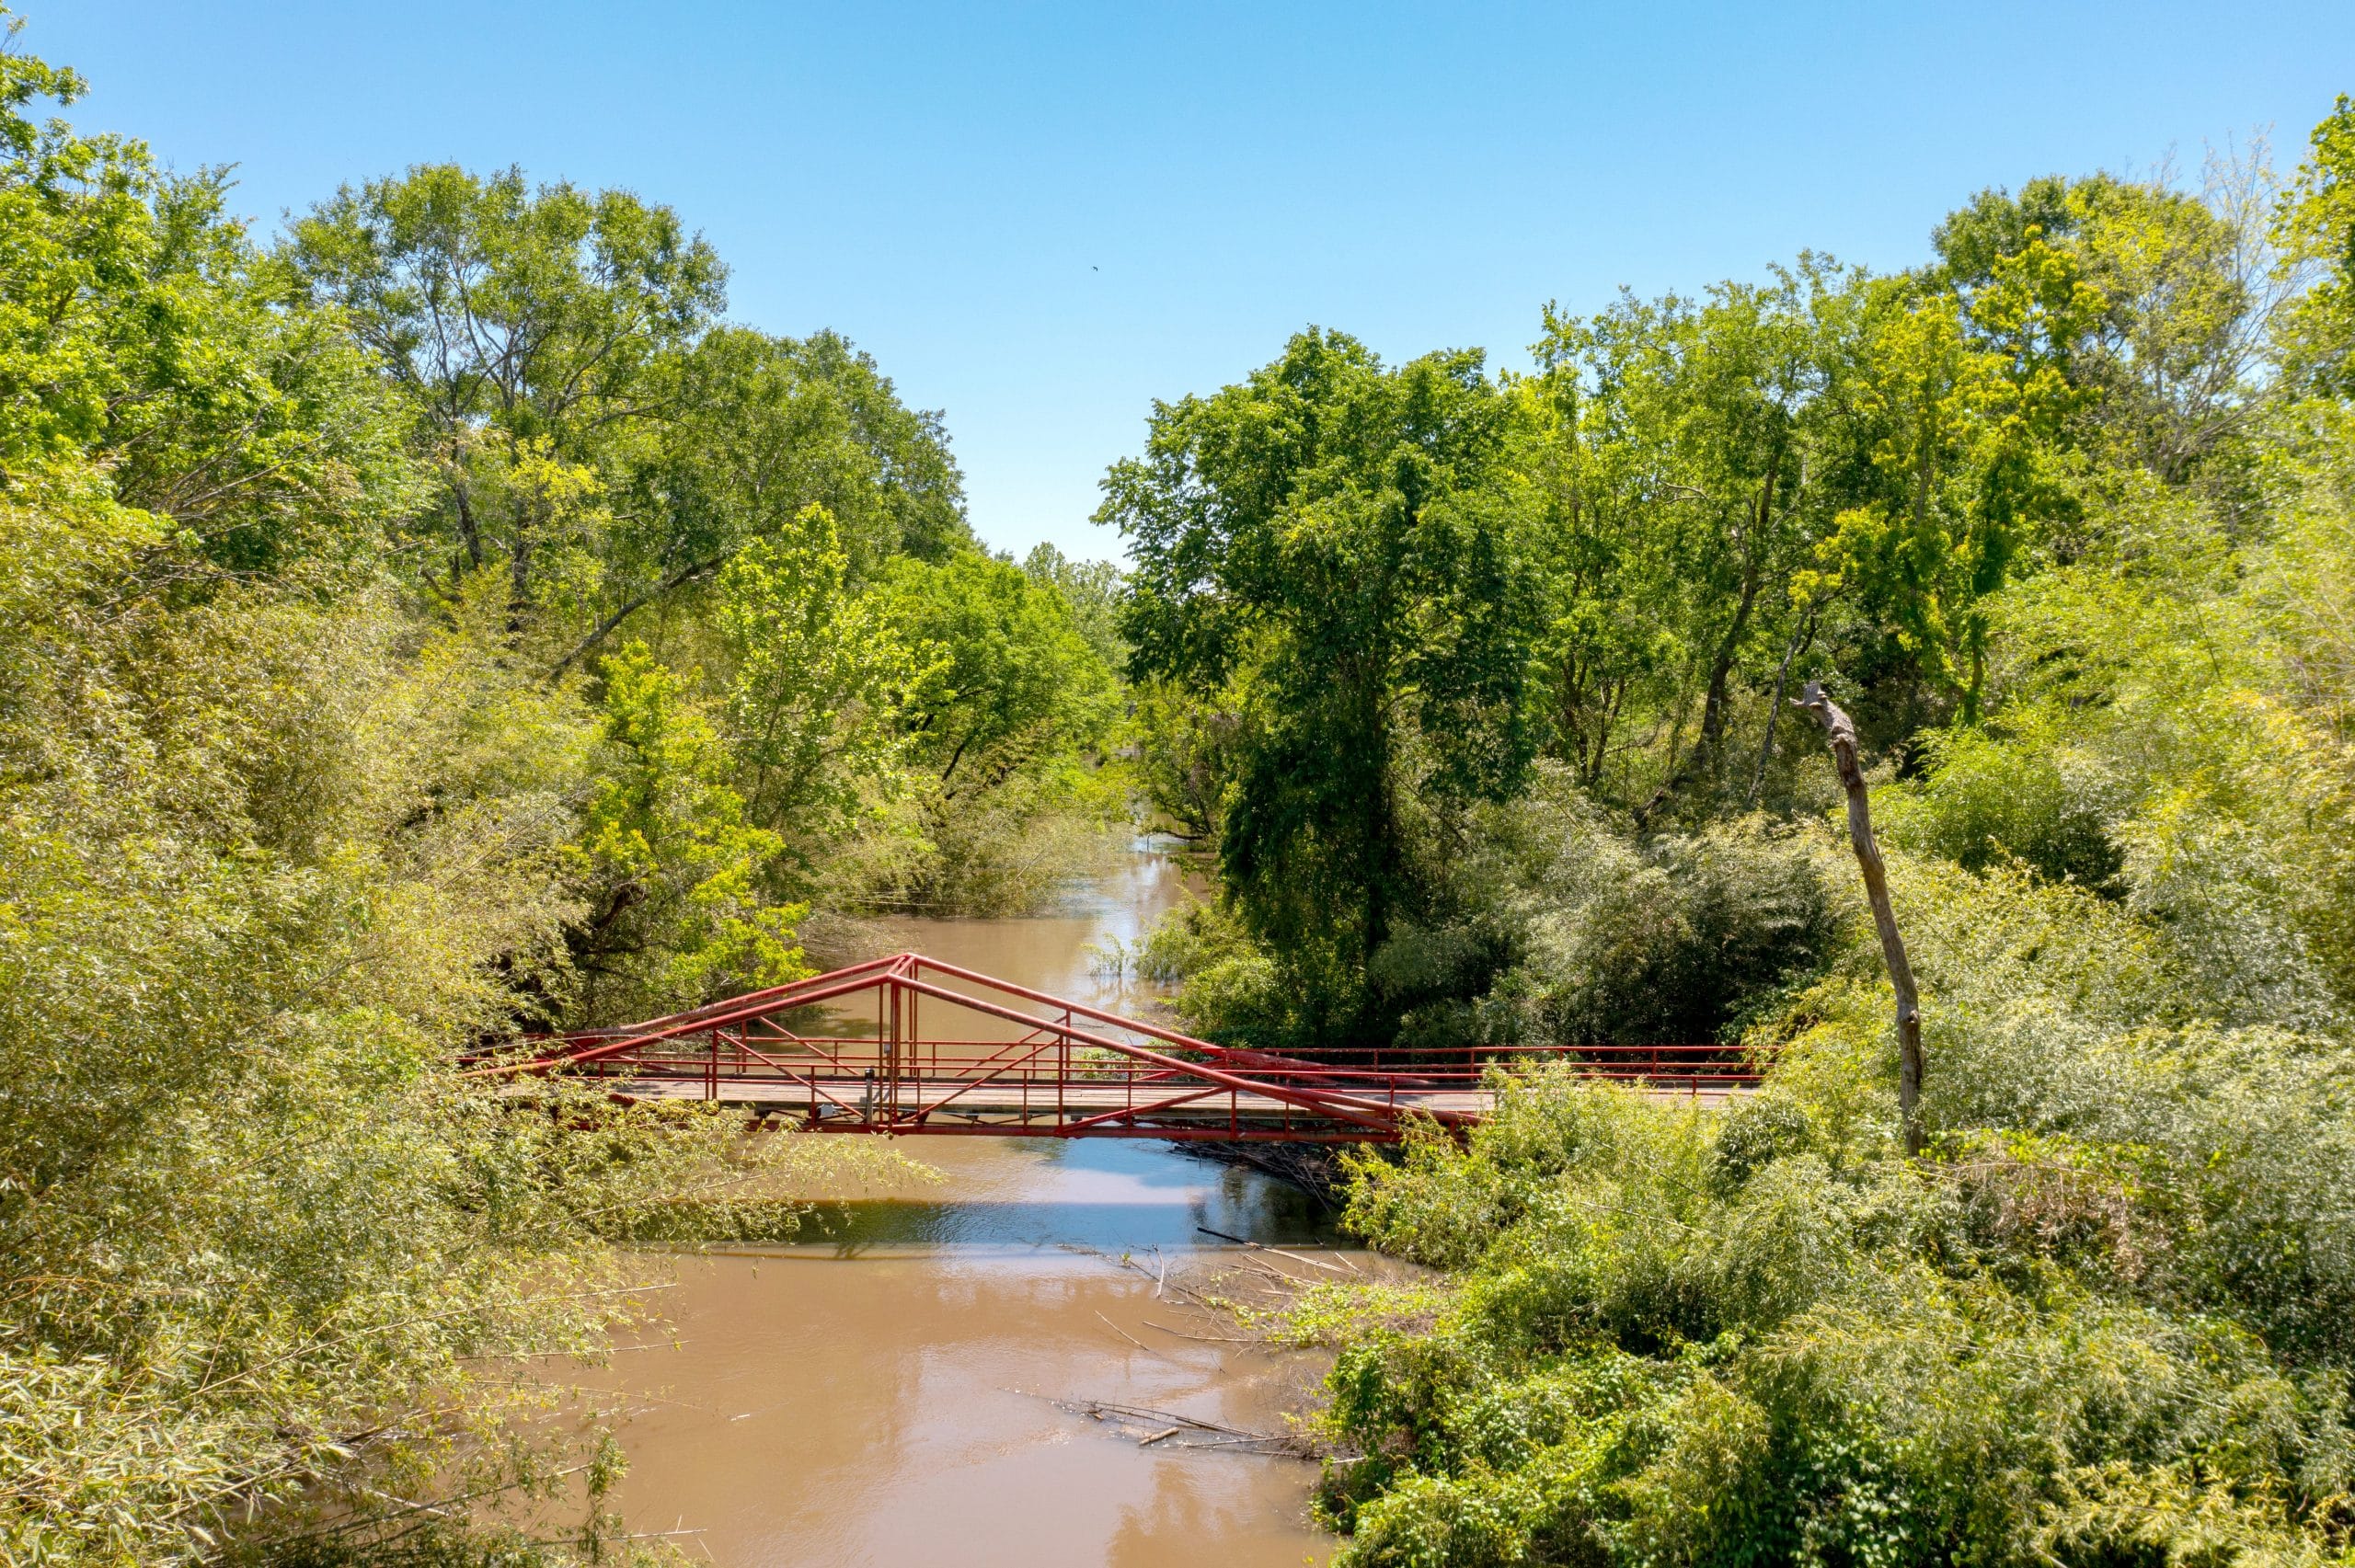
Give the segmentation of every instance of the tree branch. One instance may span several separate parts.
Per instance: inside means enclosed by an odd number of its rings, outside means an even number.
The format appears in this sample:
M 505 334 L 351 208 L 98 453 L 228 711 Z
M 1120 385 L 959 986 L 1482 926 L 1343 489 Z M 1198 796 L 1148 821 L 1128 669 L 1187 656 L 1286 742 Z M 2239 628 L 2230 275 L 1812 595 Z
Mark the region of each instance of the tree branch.
M 695 563 L 675 571 L 604 618 L 584 639 L 557 661 L 544 677 L 543 684 L 552 686 L 574 664 L 595 649 L 613 630 L 638 610 L 689 582 L 704 578 L 719 568 L 730 556 L 724 555 Z

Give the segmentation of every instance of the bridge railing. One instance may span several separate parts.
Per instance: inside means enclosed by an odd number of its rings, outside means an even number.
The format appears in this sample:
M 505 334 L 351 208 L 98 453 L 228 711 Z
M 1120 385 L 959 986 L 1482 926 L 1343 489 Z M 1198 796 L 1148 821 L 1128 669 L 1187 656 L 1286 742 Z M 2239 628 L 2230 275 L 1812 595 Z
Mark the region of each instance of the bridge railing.
M 1411 1061 L 1315 1059 L 1222 1047 L 1170 1029 L 906 953 L 621 1029 L 590 1031 L 546 1042 L 536 1057 L 478 1069 L 482 1076 L 564 1073 L 608 1082 L 627 1097 L 728 1099 L 828 1130 L 1353 1140 L 1396 1137 L 1410 1116 L 1465 1127 L 1486 1114 L 1493 1075 L 1553 1060 L 1585 1077 L 1697 1095 L 1736 1093 L 1757 1082 L 1763 1064 L 1739 1051 L 1715 1045 L 1468 1047 L 1417 1053 Z

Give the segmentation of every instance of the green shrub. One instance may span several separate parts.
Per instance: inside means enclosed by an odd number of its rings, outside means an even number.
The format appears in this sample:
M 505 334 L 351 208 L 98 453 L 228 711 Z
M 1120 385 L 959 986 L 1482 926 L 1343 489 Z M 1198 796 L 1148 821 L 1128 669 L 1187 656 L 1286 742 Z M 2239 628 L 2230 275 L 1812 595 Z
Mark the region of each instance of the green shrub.
M 1350 1332 L 1348 1307 L 1328 1292 L 1315 1311 L 1339 1358 L 1321 1430 L 1331 1449 L 1319 1506 L 1350 1538 L 1340 1563 L 1995 1563 L 2346 1562 L 2355 1477 L 2355 1047 L 2335 1037 L 2213 1022 L 2210 979 L 2131 906 L 2004 863 L 1976 876 L 1950 863 L 1894 855 L 1891 878 L 1924 993 L 1933 1152 L 1918 1162 L 1896 1157 L 1889 991 L 1855 901 L 1831 965 L 1752 1032 L 1782 1051 L 1768 1091 L 1715 1113 L 1540 1072 L 1509 1082 L 1495 1116 L 1462 1142 L 1434 1133 L 1353 1164 L 1345 1223 L 1381 1248 L 1449 1272 L 1427 1322 Z
M 2340 1559 L 2355 1455 L 2343 1351 L 2319 1340 L 2277 1337 L 2185 1301 L 2152 1262 L 2191 1245 L 2217 1217 L 2182 1206 L 2184 1173 L 2142 1152 L 2062 1139 L 1954 1142 L 1920 1166 L 1874 1158 L 1834 1168 L 1802 1107 L 1765 1101 L 1724 1119 L 1542 1075 L 1509 1088 L 1501 1115 L 1462 1147 L 1426 1138 L 1397 1162 L 1360 1161 L 1348 1221 L 1383 1245 L 1458 1270 L 1428 1322 L 1350 1331 L 1342 1291 L 1321 1292 L 1315 1314 L 1341 1346 L 1320 1429 L 1331 1448 L 1318 1505 L 1350 1538 L 1340 1563 L 2157 1562 L 2177 1540 L 2200 1540 L 2204 1562 Z
M 2111 838 L 2112 822 L 2124 804 L 2122 784 L 2100 761 L 2047 734 L 2016 737 L 2003 743 L 1980 731 L 1959 730 L 1924 736 L 1924 777 L 1918 790 L 1890 794 L 1883 814 L 1890 840 L 1944 858 L 1972 871 L 2016 861 L 2050 881 L 2070 883 L 2110 897 L 2123 894 L 2124 850 Z

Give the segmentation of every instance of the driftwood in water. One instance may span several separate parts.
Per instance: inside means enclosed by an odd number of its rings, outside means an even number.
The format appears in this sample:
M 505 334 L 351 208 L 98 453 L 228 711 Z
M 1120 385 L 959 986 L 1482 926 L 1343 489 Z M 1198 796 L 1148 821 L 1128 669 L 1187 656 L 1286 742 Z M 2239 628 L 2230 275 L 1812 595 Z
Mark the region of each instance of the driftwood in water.
M 1199 1225 L 1194 1228 L 1200 1233 L 1242 1246 L 1250 1251 L 1264 1252 L 1304 1265 L 1338 1274 L 1344 1271 L 1333 1263 L 1309 1258 L 1298 1253 L 1281 1249 Z
M 1140 1447 L 1165 1444 L 1171 1448 L 1213 1448 L 1305 1458 L 1312 1454 L 1307 1443 L 1291 1434 L 1253 1432 L 1166 1410 L 1103 1401 L 1065 1399 L 1029 1393 L 1072 1413 L 1145 1433 Z M 1197 1442 L 1169 1440 L 1181 1432 L 1204 1435 L 1209 1440 Z M 1007 1390 L 1020 1394 L 1028 1391 Z
M 1900 1049 L 1900 1109 L 1905 1151 L 1910 1157 L 1921 1154 L 1925 1140 L 1918 1100 L 1924 1069 L 1918 994 L 1888 890 L 1885 865 L 1872 830 L 1867 795 L 1858 759 L 1856 732 L 1852 719 L 1829 698 L 1820 682 L 1808 681 L 1793 704 L 1809 712 L 1822 727 L 1846 795 L 1848 828 L 1895 994 Z
M 1327 1145 L 1215 1140 L 1178 1144 L 1179 1152 L 1222 1164 L 1237 1164 L 1255 1169 L 1312 1196 L 1328 1210 L 1338 1208 L 1342 1170 L 1332 1147 Z

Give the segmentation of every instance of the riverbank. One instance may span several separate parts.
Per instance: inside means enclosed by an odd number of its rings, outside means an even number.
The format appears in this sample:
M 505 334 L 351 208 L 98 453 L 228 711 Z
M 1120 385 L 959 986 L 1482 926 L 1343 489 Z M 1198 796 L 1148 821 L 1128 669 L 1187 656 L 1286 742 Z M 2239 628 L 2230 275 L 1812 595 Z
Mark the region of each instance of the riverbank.
M 675 1257 L 660 1334 L 628 1341 L 584 1382 L 603 1402 L 628 1413 L 620 1435 L 632 1466 L 614 1499 L 631 1531 L 693 1530 L 690 1548 L 725 1564 L 975 1563 L 1285 1564 L 1321 1560 L 1332 1544 L 1307 1518 L 1313 1467 L 1282 1455 L 1157 1443 L 1082 1412 L 1090 1403 L 1172 1412 L 1240 1433 L 1283 1433 L 1324 1373 L 1323 1356 L 1233 1342 L 1234 1329 L 1186 1305 L 1163 1280 L 1253 1256 L 1204 1232 L 1297 1248 L 1330 1243 L 1324 1219 L 1306 1196 L 1255 1172 L 1185 1158 L 1158 1144 L 948 1140 L 924 1151 L 945 1176 L 937 1189 L 820 1203 L 796 1244 Z
M 807 1194 L 816 1203 L 790 1245 L 718 1249 L 672 1258 L 660 1333 L 618 1343 L 612 1362 L 581 1377 L 594 1404 L 620 1411 L 630 1470 L 613 1499 L 631 1532 L 670 1532 L 691 1554 L 729 1565 L 955 1563 L 1171 1565 L 1213 1561 L 1253 1568 L 1320 1562 L 1334 1544 L 1308 1518 L 1315 1468 L 1273 1445 L 1154 1437 L 1109 1411 L 1172 1412 L 1234 1434 L 1281 1434 L 1311 1399 L 1327 1362 L 1322 1354 L 1242 1343 L 1231 1326 L 1189 1306 L 1178 1279 L 1228 1269 L 1276 1290 L 1265 1273 L 1321 1276 L 1226 1240 L 1340 1255 L 1327 1209 L 1303 1186 L 1251 1163 L 1149 1141 L 941 1139 L 907 1141 L 902 1150 L 938 1171 L 935 1185 L 868 1178 Z M 1030 919 L 885 919 L 844 937 L 880 951 L 911 948 L 1051 992 L 1120 1008 L 1150 1004 L 1150 989 L 1106 969 L 1101 953 L 1134 942 L 1187 891 L 1184 869 L 1143 841 L 1051 914 Z

